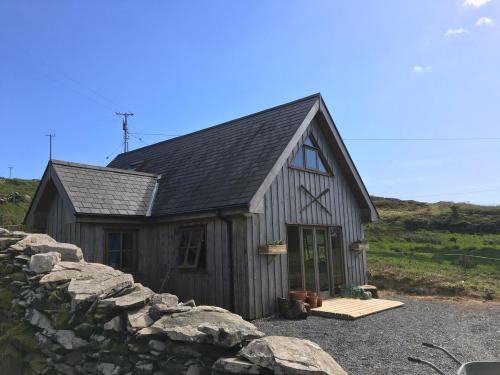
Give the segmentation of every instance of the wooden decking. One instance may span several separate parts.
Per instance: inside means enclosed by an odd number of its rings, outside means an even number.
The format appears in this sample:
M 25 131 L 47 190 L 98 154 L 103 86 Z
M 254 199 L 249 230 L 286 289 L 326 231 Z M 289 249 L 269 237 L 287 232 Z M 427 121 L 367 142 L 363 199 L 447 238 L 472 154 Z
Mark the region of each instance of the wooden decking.
M 333 298 L 323 301 L 322 307 L 311 309 L 312 315 L 316 315 L 325 317 L 352 320 L 383 311 L 399 307 L 404 305 L 404 303 L 398 301 L 379 299 L 362 300 L 350 298 Z

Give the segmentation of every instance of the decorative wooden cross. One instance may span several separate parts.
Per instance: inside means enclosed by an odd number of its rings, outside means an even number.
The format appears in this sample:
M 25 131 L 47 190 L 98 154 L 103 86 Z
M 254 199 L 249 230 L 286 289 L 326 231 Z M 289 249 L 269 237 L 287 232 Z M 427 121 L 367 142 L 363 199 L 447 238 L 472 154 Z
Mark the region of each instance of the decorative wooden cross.
M 309 191 L 304 185 L 300 185 L 300 187 L 313 199 L 303 207 L 301 211 L 303 211 L 304 210 L 315 202 L 322 208 L 331 216 L 331 214 L 327 207 L 321 203 L 320 199 L 321 197 L 329 192 L 329 188 L 326 189 L 316 196 Z

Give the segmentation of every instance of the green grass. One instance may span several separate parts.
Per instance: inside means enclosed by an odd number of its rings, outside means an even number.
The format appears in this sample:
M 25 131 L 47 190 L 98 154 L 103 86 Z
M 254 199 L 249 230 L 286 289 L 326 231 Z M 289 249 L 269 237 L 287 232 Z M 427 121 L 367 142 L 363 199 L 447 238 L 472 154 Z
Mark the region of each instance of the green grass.
M 420 294 L 466 296 L 500 299 L 500 208 L 443 202 L 432 204 L 374 197 L 374 201 L 381 217 L 381 221 L 369 225 L 366 230 L 366 238 L 369 243 L 368 262 L 370 281 L 379 287 Z M 476 257 L 499 259 L 498 261 Z
M 17 193 L 20 198 L 15 202 L 0 202 L 0 227 L 9 227 L 21 224 L 23 222 L 24 216 L 30 204 L 30 200 L 34 194 L 39 181 L 37 180 L 10 179 L 2 178 L 0 177 L 0 201 L 8 197 L 13 193 Z

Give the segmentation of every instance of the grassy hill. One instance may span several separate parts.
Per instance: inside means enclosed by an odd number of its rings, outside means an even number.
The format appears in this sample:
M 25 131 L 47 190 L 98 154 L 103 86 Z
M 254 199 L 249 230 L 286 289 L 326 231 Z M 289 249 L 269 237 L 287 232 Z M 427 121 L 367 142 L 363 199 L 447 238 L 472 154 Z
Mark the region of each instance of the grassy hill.
M 432 204 L 388 198 L 372 197 L 382 219 L 378 222 L 368 225 L 366 229 L 366 238 L 370 245 L 368 256 L 370 281 L 380 287 L 399 290 L 410 293 L 436 295 L 465 295 L 484 298 L 500 298 L 500 206 L 482 206 L 462 203 L 440 202 Z
M 368 225 L 366 229 L 366 237 L 371 246 L 368 255 L 368 263 L 371 282 L 382 288 L 398 289 L 407 293 L 453 295 L 466 295 L 487 298 L 500 298 L 500 261 L 491 260 L 486 258 L 500 259 L 500 206 L 484 206 L 461 203 L 441 202 L 432 204 L 414 201 L 406 201 L 390 198 L 372 197 L 381 217 L 379 222 Z M 0 228 L 21 224 L 39 180 L 7 179 L 0 177 Z
M 0 177 L 0 227 L 9 227 L 21 224 L 38 184 L 38 180 L 8 179 Z

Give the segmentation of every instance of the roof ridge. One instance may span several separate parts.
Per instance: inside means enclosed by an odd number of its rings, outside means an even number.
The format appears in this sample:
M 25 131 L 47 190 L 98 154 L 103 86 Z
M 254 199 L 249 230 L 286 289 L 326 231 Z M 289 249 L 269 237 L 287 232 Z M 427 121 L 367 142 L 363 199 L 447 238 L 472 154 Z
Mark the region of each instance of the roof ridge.
M 298 103 L 299 102 L 308 100 L 314 97 L 321 98 L 321 94 L 322 93 L 318 92 L 311 95 L 278 105 L 262 110 L 246 115 L 239 117 L 214 125 L 189 133 L 168 139 L 155 143 L 138 148 L 133 150 L 118 154 L 115 158 L 121 155 L 125 155 L 133 153 L 139 150 L 142 150 L 173 141 L 207 131 L 216 128 L 221 127 L 240 120 L 250 117 L 262 114 L 279 108 Z
M 96 166 L 94 165 L 85 164 L 51 159 L 49 163 L 53 164 L 66 166 L 85 169 L 90 169 L 103 171 L 117 173 L 121 173 L 131 175 L 137 175 L 157 178 L 158 174 L 135 171 L 116 168 Z

